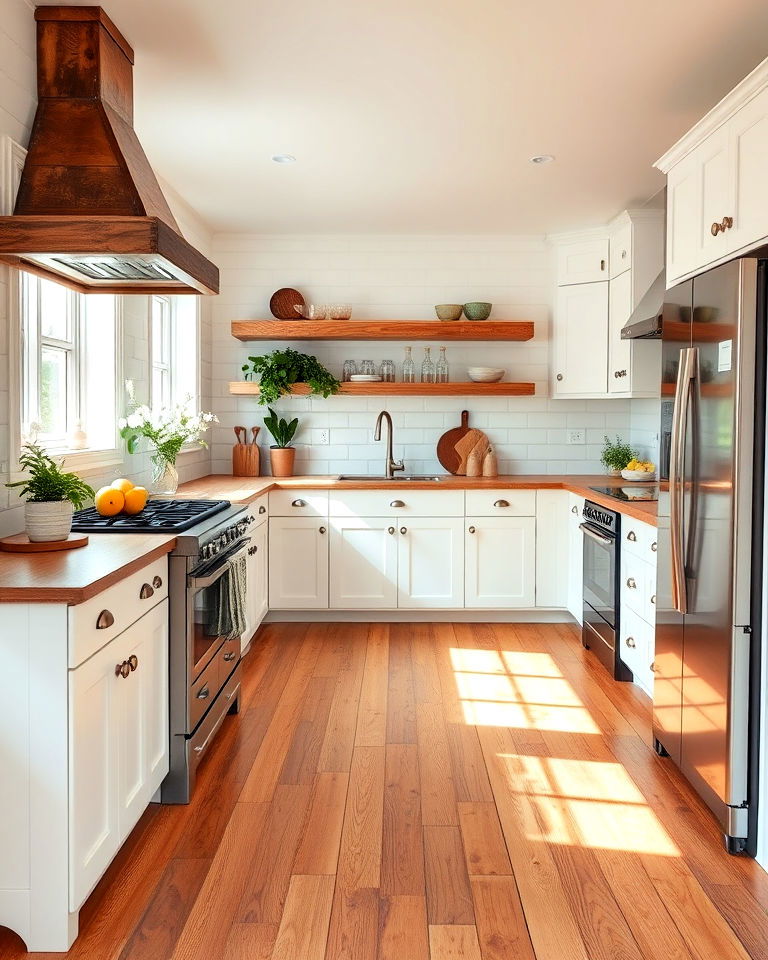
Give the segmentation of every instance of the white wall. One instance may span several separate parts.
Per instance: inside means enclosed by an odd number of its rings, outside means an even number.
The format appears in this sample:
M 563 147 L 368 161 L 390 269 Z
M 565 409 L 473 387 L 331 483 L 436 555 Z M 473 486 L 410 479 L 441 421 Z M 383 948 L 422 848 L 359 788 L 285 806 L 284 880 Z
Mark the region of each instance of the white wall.
M 36 104 L 35 33 L 34 5 L 26 0 L 0 0 L 0 138 L 8 135 L 23 146 L 27 145 Z M 23 529 L 23 510 L 15 493 L 7 490 L 3 485 L 16 463 L 10 463 L 9 360 L 9 331 L 19 318 L 9 316 L 9 285 L 17 281 L 17 273 L 0 265 L 0 537 Z M 139 399 L 148 397 L 149 344 L 148 340 L 149 302 L 148 297 L 133 296 L 124 298 L 124 335 L 122 347 L 125 377 L 134 379 Z M 167 198 L 186 237 L 206 254 L 210 254 L 211 239 L 206 227 L 176 193 L 168 187 Z M 127 475 L 143 482 L 149 479 L 149 462 L 146 456 L 129 457 L 126 453 L 120 462 L 105 472 L 87 475 L 87 481 L 96 487 L 118 476 Z M 202 375 L 202 404 L 210 409 L 210 364 L 211 298 L 203 298 L 201 333 Z M 210 472 L 210 457 L 207 450 L 182 454 L 179 463 L 181 479 L 192 479 Z
M 600 471 L 599 456 L 604 433 L 629 432 L 630 401 L 558 401 L 546 399 L 551 288 L 550 258 L 542 237 L 413 236 L 264 236 L 218 235 L 214 239 L 214 258 L 222 272 L 222 291 L 213 304 L 213 405 L 221 420 L 212 449 L 214 472 L 231 472 L 232 425 L 260 425 L 265 411 L 254 399 L 230 397 L 227 382 L 241 378 L 240 367 L 249 355 L 263 354 L 281 345 L 278 341 L 241 344 L 230 336 L 231 320 L 268 318 L 270 294 L 283 285 L 299 288 L 308 301 L 352 303 L 354 318 L 411 319 L 434 317 L 434 303 L 485 300 L 494 302 L 493 318 L 535 321 L 535 339 L 526 343 L 447 343 L 452 379 L 466 379 L 466 366 L 481 363 L 506 367 L 510 379 L 536 382 L 537 396 L 518 398 L 292 398 L 281 401 L 278 410 L 300 416 L 301 426 L 297 454 L 297 473 L 382 472 L 383 445 L 371 441 L 376 414 L 382 407 L 392 411 L 395 424 L 395 456 L 404 458 L 408 471 L 425 472 L 441 469 L 435 458 L 436 439 L 447 429 L 459 423 L 459 410 L 469 409 L 472 424 L 486 431 L 496 448 L 502 472 L 586 473 Z M 344 358 L 394 359 L 399 373 L 405 342 L 307 342 L 290 343 L 295 349 L 315 355 L 339 377 Z M 566 443 L 568 428 L 584 429 L 586 443 L 577 446 Z M 424 343 L 412 343 L 417 369 L 422 357 Z M 329 430 L 329 446 L 317 445 L 321 430 Z M 440 344 L 438 325 L 432 347 L 433 358 Z M 268 440 L 262 429 L 263 461 Z

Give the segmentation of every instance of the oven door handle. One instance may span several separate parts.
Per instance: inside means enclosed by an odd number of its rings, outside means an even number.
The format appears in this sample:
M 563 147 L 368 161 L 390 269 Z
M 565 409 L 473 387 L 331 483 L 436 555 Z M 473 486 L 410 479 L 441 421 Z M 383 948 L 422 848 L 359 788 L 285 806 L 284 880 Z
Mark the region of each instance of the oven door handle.
M 247 542 L 250 542 L 251 537 L 245 537 L 240 540 L 233 551 L 225 554 L 215 568 L 213 572 L 204 577 L 188 576 L 187 580 L 188 588 L 196 591 L 207 588 L 217 581 L 224 573 L 228 567 L 231 560 L 239 558 L 241 554 L 245 555 Z
M 579 526 L 583 533 L 598 542 L 607 544 L 611 544 L 615 541 L 613 537 L 601 534 L 596 531 L 590 526 L 582 522 Z

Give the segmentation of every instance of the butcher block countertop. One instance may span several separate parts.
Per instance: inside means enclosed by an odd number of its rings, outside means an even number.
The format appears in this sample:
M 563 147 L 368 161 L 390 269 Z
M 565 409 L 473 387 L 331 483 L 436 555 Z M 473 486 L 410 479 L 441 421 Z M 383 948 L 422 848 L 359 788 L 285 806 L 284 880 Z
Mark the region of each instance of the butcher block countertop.
M 492 478 L 470 478 L 447 475 L 439 481 L 373 480 L 339 480 L 338 476 L 300 476 L 284 479 L 268 477 L 245 478 L 228 475 L 212 475 L 182 485 L 177 494 L 182 497 L 213 499 L 226 499 L 236 503 L 248 503 L 272 489 L 295 490 L 318 489 L 336 490 L 399 489 L 457 490 L 492 489 L 559 489 L 569 491 L 622 514 L 655 526 L 657 522 L 657 502 L 620 501 L 591 490 L 590 486 L 621 487 L 631 488 L 645 486 L 602 475 L 505 475 Z
M 47 553 L 0 553 L 0 602 L 34 603 L 39 602 L 53 602 L 67 604 L 82 603 L 172 550 L 175 544 L 175 537 L 161 534 L 92 534 L 86 547 Z

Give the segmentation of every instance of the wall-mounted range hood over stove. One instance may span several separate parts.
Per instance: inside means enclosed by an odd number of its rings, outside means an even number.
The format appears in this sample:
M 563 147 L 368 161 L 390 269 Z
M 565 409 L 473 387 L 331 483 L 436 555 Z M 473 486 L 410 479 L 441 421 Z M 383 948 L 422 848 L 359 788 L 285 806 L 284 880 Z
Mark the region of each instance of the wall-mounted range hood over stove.
M 133 49 L 100 7 L 45 6 L 37 8 L 38 105 L 13 216 L 0 217 L 0 261 L 62 282 L 83 293 L 219 293 L 218 268 L 184 239 L 133 129 Z

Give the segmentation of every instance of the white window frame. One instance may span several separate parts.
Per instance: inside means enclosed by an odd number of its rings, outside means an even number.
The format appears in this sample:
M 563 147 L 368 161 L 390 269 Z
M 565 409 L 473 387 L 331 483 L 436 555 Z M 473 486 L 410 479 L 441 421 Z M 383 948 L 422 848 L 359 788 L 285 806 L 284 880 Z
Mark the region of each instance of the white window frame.
M 31 379 L 29 369 L 25 370 L 24 307 L 22 292 L 24 279 L 21 271 L 11 270 L 9 274 L 8 310 L 11 319 L 9 340 L 10 434 L 8 474 L 13 477 L 19 478 L 17 465 L 24 439 L 23 427 L 27 411 L 24 393 Z M 115 426 L 110 445 L 82 450 L 71 450 L 66 443 L 43 443 L 53 455 L 66 458 L 66 465 L 86 476 L 124 463 L 118 440 L 117 417 L 121 408 L 123 383 L 123 298 L 116 295 L 114 323 L 115 394 L 114 398 Z M 83 317 L 79 303 L 75 311 L 78 329 L 77 336 L 81 336 Z M 79 364 L 82 373 L 84 358 L 83 352 L 76 349 L 73 364 Z M 76 402 L 79 409 L 83 402 L 82 392 L 83 380 L 81 375 L 79 382 L 81 390 Z M 39 355 L 40 342 L 36 347 Z
M 181 378 L 178 373 L 179 359 L 183 354 L 183 341 L 185 332 L 179 317 L 179 307 L 182 302 L 186 305 L 192 303 L 195 311 L 194 358 L 192 401 L 193 412 L 198 412 L 201 404 L 201 298 L 196 296 L 190 301 L 190 295 L 155 295 L 150 298 L 148 336 L 150 360 L 150 407 L 154 412 L 164 406 L 173 407 L 183 402 L 190 390 L 183 390 L 179 382 Z M 157 358 L 154 347 L 155 341 L 153 326 L 155 319 L 155 309 L 160 303 L 163 310 L 167 310 L 167 327 L 162 336 L 162 349 L 164 354 Z M 166 381 L 167 387 L 163 389 L 164 397 L 156 397 L 154 387 L 156 370 Z M 182 452 L 188 452 L 202 448 L 200 444 L 193 442 L 185 445 Z

